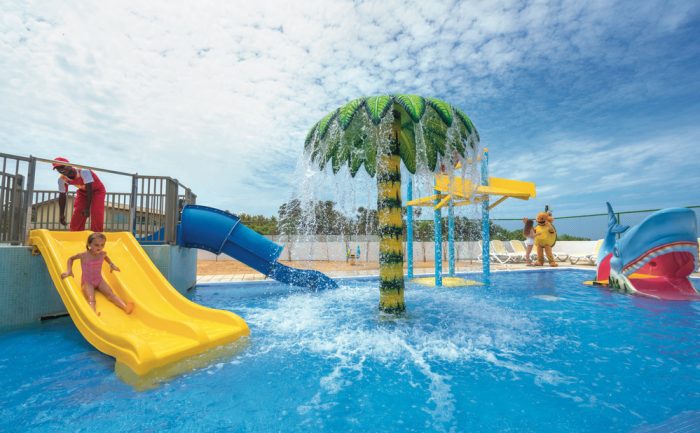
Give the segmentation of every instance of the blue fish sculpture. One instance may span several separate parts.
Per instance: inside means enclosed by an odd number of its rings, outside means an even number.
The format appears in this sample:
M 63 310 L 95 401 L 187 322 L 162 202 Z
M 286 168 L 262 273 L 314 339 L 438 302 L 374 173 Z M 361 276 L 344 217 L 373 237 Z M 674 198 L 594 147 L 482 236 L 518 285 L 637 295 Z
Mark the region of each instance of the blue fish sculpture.
M 597 284 L 605 284 L 623 292 L 668 300 L 687 300 L 700 298 L 689 277 L 698 267 L 697 219 L 693 210 L 685 208 L 671 208 L 658 211 L 650 215 L 639 224 L 631 228 L 618 224 L 611 205 L 607 203 L 608 210 L 608 230 L 598 256 Z

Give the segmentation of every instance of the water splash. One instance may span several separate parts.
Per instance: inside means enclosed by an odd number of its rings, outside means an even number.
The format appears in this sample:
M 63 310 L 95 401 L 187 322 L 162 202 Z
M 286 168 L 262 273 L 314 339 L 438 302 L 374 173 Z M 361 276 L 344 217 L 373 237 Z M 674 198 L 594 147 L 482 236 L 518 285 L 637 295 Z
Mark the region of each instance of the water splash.
M 540 368 L 518 360 L 518 356 L 532 349 L 534 339 L 541 342 L 542 331 L 538 322 L 514 309 L 501 306 L 490 301 L 468 295 L 458 298 L 436 290 L 429 291 L 407 288 L 407 297 L 411 302 L 410 315 L 404 319 L 383 322 L 375 315 L 376 293 L 368 284 L 344 285 L 340 290 L 312 294 L 298 293 L 273 300 L 263 308 L 248 308 L 242 312 L 249 322 L 257 327 L 256 334 L 263 336 L 256 346 L 265 348 L 265 353 L 271 351 L 323 358 L 326 370 L 320 377 L 318 391 L 311 400 L 299 404 L 298 411 L 305 413 L 312 411 L 323 412 L 333 405 L 336 396 L 378 369 L 393 371 L 396 380 L 415 379 L 415 384 L 427 384 L 427 395 L 422 408 L 432 419 L 431 431 L 448 431 L 455 421 L 456 413 L 452 372 L 443 365 L 466 364 L 481 364 L 489 366 L 474 374 L 504 374 L 529 376 L 538 386 L 555 385 L 570 380 L 553 370 Z M 258 356 L 254 351 L 245 356 Z

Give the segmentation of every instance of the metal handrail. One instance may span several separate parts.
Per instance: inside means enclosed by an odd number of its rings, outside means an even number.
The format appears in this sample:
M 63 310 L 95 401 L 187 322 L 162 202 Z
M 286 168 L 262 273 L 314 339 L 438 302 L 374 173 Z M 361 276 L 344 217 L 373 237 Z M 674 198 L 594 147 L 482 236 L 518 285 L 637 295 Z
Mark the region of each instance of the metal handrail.
M 598 213 L 594 214 L 577 215 L 567 216 L 556 216 L 556 220 L 567 219 L 571 219 L 589 217 L 608 216 L 608 213 Z M 655 212 L 663 209 L 646 209 L 648 210 L 643 210 L 625 211 L 615 212 L 616 215 L 620 215 L 640 213 L 644 213 Z M 491 218 L 492 221 L 522 221 L 522 218 Z M 692 206 L 683 206 L 681 207 L 691 209 L 700 208 L 700 205 L 696 205 Z
M 25 162 L 30 162 L 31 158 L 32 157 L 24 157 L 16 155 L 8 154 L 0 152 L 0 158 L 7 158 L 14 159 Z
M 186 186 L 176 179 L 168 176 L 147 176 L 72 162 L 60 161 L 61 164 L 79 169 L 87 169 L 131 178 L 131 192 L 109 192 L 108 196 L 122 196 L 115 208 L 115 201 L 111 200 L 113 210 L 119 208 L 126 209 L 127 204 L 122 198 L 127 195 L 129 215 L 127 229 L 143 240 L 156 243 L 176 243 L 177 227 L 179 215 L 183 203 L 195 203 L 197 196 Z M 28 157 L 4 153 L 0 153 L 1 168 L 4 170 L 9 160 L 11 172 L 6 175 L 23 177 L 26 172 L 26 180 L 21 192 L 22 199 L 12 198 L 6 189 L 5 181 L 0 182 L 0 196 L 3 200 L 0 209 L 0 222 L 4 212 L 9 214 L 10 205 L 21 206 L 22 211 L 11 211 L 6 225 L 11 227 L 15 212 L 22 222 L 18 237 L 0 230 L 0 242 L 22 243 L 26 241 L 28 233 L 33 227 L 33 212 L 39 197 L 52 199 L 53 191 L 35 191 L 36 166 L 38 162 L 51 164 L 60 162 L 53 159 L 32 156 Z M 55 229 L 56 223 L 37 220 L 36 224 L 45 224 Z M 41 214 L 48 219 L 48 208 Z M 122 228 L 124 223 L 111 224 Z M 36 209 L 38 219 L 40 208 Z M 55 210 L 50 215 L 55 218 Z M 20 170 L 20 163 L 24 166 Z
M 30 157 L 37 161 L 41 162 L 52 163 L 60 163 L 63 165 L 81 169 L 86 169 L 109 173 L 113 174 L 129 176 L 138 176 L 138 173 L 132 173 L 124 172 L 93 166 L 77 164 L 72 162 L 56 161 L 57 160 L 30 156 Z

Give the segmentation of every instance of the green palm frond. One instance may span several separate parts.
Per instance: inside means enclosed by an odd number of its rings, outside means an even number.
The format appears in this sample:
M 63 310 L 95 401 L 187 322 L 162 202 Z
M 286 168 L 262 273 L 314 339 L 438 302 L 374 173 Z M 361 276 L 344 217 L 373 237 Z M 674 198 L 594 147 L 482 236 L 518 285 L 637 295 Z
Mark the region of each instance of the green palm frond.
M 368 141 L 367 142 L 364 147 L 365 159 L 364 165 L 367 172 L 371 177 L 374 177 L 376 173 L 377 159 L 377 146 L 373 145 L 374 144 Z
M 399 154 L 406 167 L 411 173 L 415 173 L 418 168 L 419 161 L 427 161 L 428 170 L 434 171 L 439 168 L 437 164 L 441 157 L 455 153 L 465 157 L 467 146 L 475 147 L 478 143 L 478 133 L 471 120 L 461 111 L 456 109 L 446 102 L 435 98 L 426 98 L 416 95 L 399 94 L 357 98 L 329 113 L 311 128 L 305 139 L 305 150 L 310 151 L 311 159 L 322 169 L 330 163 L 335 173 L 344 165 L 348 165 L 351 175 L 355 175 L 363 165 L 370 176 L 375 176 L 380 144 L 383 140 L 378 128 L 391 110 L 396 116 L 392 130 L 398 134 L 398 148 L 391 151 Z M 416 133 L 420 133 L 425 141 L 425 157 L 418 157 L 416 145 Z
M 447 103 L 438 99 L 434 98 L 427 98 L 429 104 L 438 114 L 447 127 L 451 126 L 453 121 L 451 106 Z
M 351 176 L 354 177 L 359 170 L 362 165 L 365 161 L 365 153 L 362 147 L 362 142 L 358 143 L 354 143 L 351 150 L 350 155 L 349 167 Z
M 442 117 L 439 110 L 435 109 L 432 105 L 427 111 L 422 123 L 424 139 L 426 144 L 426 149 L 429 165 L 429 169 L 434 171 L 436 167 L 435 163 L 438 157 L 446 155 L 447 141 L 447 134 L 448 126 L 442 121 Z
M 416 169 L 416 157 L 415 134 L 413 122 L 406 122 L 401 124 L 401 127 L 399 131 L 399 153 L 404 164 L 409 172 L 415 175 Z
M 332 161 L 332 165 L 333 173 L 336 174 L 344 164 L 346 164 L 349 160 L 352 148 L 352 142 L 351 138 L 347 137 L 343 137 L 339 142 L 337 149 L 333 152 Z
M 366 98 L 360 98 L 353 100 L 338 109 L 338 121 L 343 130 L 347 129 L 358 110 L 362 105 L 365 99 Z
M 368 114 L 370 118 L 375 125 L 379 125 L 382 119 L 387 113 L 392 106 L 393 98 L 390 96 L 384 95 L 379 96 L 375 96 L 366 98 L 365 102 L 365 106 Z
M 338 110 L 334 110 L 319 121 L 317 128 L 318 128 L 318 132 L 320 136 L 319 138 L 322 140 L 324 139 L 328 130 L 332 120 L 334 120 L 338 113 Z
M 304 143 L 305 143 L 305 150 L 307 150 L 308 151 L 314 135 L 316 131 L 318 125 L 318 121 L 309 131 L 306 136 Z
M 419 96 L 415 95 L 396 95 L 395 97 L 396 101 L 401 105 L 410 116 L 413 122 L 419 122 L 425 112 L 426 108 L 426 104 L 425 99 Z

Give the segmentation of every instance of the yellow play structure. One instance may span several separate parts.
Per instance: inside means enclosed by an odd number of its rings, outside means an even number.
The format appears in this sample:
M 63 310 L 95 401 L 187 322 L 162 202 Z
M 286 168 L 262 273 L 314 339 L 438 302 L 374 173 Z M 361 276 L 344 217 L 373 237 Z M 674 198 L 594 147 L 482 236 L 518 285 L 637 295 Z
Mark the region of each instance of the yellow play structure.
M 451 178 L 447 175 L 442 174 L 435 177 L 435 189 L 439 193 L 429 196 L 415 199 L 407 202 L 406 206 L 429 206 L 439 210 L 453 200 L 453 206 L 461 206 L 480 203 L 490 196 L 500 196 L 497 200 L 489 204 L 489 211 L 509 198 L 527 200 L 536 196 L 536 188 L 534 183 L 503 178 L 489 177 L 488 186 L 481 185 L 474 187 L 471 181 L 455 176 Z M 437 198 L 438 203 L 434 204 Z
M 484 157 L 482 161 L 482 173 L 488 180 L 485 185 L 473 185 L 472 181 L 458 176 L 450 176 L 444 173 L 436 175 L 434 185 L 435 194 L 407 201 L 405 206 L 424 206 L 433 207 L 436 212 L 436 219 L 440 220 L 438 213 L 445 205 L 460 206 L 482 203 L 485 223 L 488 228 L 488 215 L 489 211 L 509 198 L 528 200 L 536 196 L 536 187 L 534 183 L 530 182 L 494 177 L 488 177 L 487 169 L 488 161 L 488 149 L 484 149 Z M 481 284 L 480 282 L 454 277 L 454 265 L 453 242 L 450 238 L 450 277 L 443 278 L 441 274 L 442 270 L 441 255 L 441 250 L 436 234 L 436 268 L 435 277 L 416 278 L 412 281 L 422 285 L 433 286 L 458 287 Z M 488 239 L 487 232 L 482 249 L 485 279 L 487 282 L 490 271 Z M 412 277 L 412 263 L 409 258 L 409 277 Z M 491 203 L 491 196 L 498 197 Z M 453 223 L 451 217 L 450 222 L 451 228 Z M 454 168 L 460 168 L 459 164 Z
M 132 314 L 128 315 L 96 291 L 97 310 L 102 314 L 96 315 L 83 296 L 80 285 L 81 277 L 81 266 L 74 266 L 75 276 L 61 279 L 61 273 L 65 271 L 68 257 L 85 250 L 85 243 L 90 232 L 71 232 L 40 230 L 31 230 L 30 243 L 35 246 L 44 259 L 52 279 L 74 323 L 84 337 L 101 352 L 116 358 L 116 368 L 121 370 L 125 366 L 137 376 L 144 376 L 155 370 L 218 346 L 233 342 L 249 334 L 249 328 L 243 319 L 233 313 L 204 307 L 190 301 L 175 290 L 155 266 L 130 232 L 106 232 L 107 239 L 105 250 L 113 262 L 121 268 L 121 272 L 109 272 L 108 265 L 103 265 L 102 277 L 124 301 L 133 301 L 136 305 Z

